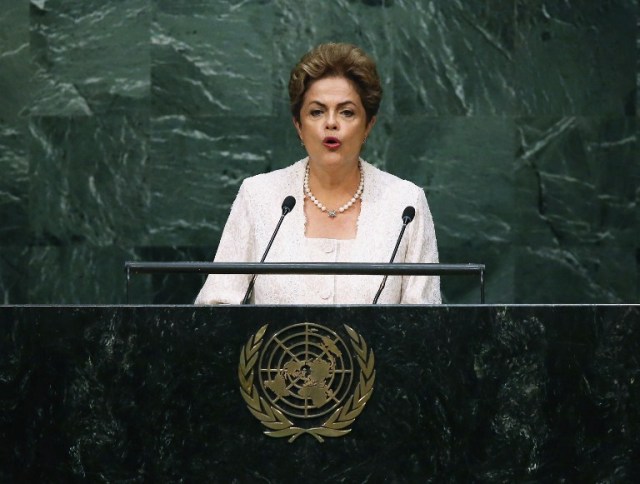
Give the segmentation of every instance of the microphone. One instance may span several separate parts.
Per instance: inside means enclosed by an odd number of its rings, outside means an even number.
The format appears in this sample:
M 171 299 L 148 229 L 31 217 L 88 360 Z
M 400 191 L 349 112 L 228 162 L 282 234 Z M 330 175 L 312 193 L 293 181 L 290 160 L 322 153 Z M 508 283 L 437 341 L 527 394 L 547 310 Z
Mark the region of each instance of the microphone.
M 401 241 L 403 237 L 406 228 L 409 223 L 414 219 L 415 215 L 415 208 L 412 206 L 407 206 L 404 210 L 402 214 L 402 219 L 403 225 L 399 235 L 389 263 L 393 263 Z M 381 293 L 385 286 L 388 275 L 385 275 L 377 292 L 375 296 L 372 304 L 377 304 L 378 299 Z
M 268 244 L 260 261 L 262 263 L 265 259 L 278 232 L 285 216 L 292 211 L 296 203 L 296 200 L 293 196 L 289 195 L 283 201 L 281 206 L 282 214 L 276 227 Z M 250 282 L 242 302 L 243 305 L 248 303 L 255 283 L 256 275 L 254 273 Z

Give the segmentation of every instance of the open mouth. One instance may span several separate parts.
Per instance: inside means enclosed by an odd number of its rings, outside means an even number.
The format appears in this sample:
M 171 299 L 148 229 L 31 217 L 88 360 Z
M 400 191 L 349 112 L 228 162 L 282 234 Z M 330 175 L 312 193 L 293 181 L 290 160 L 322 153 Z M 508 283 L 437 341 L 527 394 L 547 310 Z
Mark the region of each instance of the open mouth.
M 335 149 L 339 147 L 340 147 L 341 143 L 339 139 L 334 137 L 327 137 L 323 139 L 323 145 L 330 149 Z

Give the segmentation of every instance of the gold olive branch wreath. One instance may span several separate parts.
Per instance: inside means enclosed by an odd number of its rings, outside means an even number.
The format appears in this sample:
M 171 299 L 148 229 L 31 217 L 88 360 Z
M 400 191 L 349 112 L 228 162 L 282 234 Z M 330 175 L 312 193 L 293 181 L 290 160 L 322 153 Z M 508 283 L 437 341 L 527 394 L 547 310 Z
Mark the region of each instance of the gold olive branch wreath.
M 260 349 L 268 325 L 264 325 L 248 341 L 241 350 L 238 372 L 241 394 L 247 405 L 250 412 L 268 429 L 264 433 L 271 437 L 289 437 L 289 442 L 293 442 L 296 438 L 303 434 L 310 434 L 320 442 L 324 442 L 323 437 L 342 437 L 351 431 L 348 426 L 352 424 L 362 411 L 371 396 L 375 379 L 374 365 L 375 361 L 373 350 L 368 350 L 365 340 L 358 333 L 348 326 L 344 325 L 356 355 L 360 371 L 360 379 L 353 395 L 349 397 L 345 404 L 337 408 L 320 427 L 304 428 L 296 426 L 278 409 L 272 406 L 262 397 L 258 393 L 257 389 L 253 383 L 255 374 L 254 369 L 258 359 Z

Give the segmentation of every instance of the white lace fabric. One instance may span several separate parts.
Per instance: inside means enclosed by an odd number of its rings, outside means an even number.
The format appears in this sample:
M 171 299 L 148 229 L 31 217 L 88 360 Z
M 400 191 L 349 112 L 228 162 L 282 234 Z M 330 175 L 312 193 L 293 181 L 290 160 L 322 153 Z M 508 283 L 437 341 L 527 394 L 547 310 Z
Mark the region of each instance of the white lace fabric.
M 415 206 L 416 217 L 407 227 L 394 262 L 438 263 L 437 245 L 433 222 L 423 190 L 414 184 L 382 171 L 363 161 L 365 185 L 355 239 L 345 240 L 305 237 L 306 218 L 304 212 L 303 179 L 307 158 L 286 168 L 248 178 L 242 183 L 225 226 L 214 262 L 256 262 L 260 260 L 281 215 L 281 203 L 288 194 L 296 198 L 296 206 L 285 218 L 265 262 L 389 262 L 402 226 L 402 214 L 406 206 Z M 336 275 L 257 275 L 252 300 L 256 304 L 290 305 L 295 304 L 370 304 L 384 276 Z M 441 304 L 439 276 L 389 276 L 377 304 Z M 194 304 L 204 305 L 221 304 L 241 304 L 252 275 L 240 274 L 212 275 L 207 278 Z

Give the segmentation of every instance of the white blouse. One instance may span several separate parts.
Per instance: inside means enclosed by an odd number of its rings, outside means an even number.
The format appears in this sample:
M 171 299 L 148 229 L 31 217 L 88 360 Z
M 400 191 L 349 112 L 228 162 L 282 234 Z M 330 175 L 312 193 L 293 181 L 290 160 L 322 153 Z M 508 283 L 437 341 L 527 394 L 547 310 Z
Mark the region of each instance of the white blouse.
M 402 226 L 402 214 L 406 206 L 415 206 L 416 215 L 413 221 L 408 225 L 394 262 L 411 262 L 432 263 L 439 262 L 433 222 L 424 192 L 421 188 L 362 161 L 365 182 L 355 239 L 343 240 L 305 237 L 303 180 L 307 158 L 285 168 L 245 179 L 232 206 L 214 261 L 219 262 L 259 262 L 282 213 L 281 206 L 285 197 L 292 194 L 297 202 L 293 210 L 285 218 L 265 262 L 389 262 Z M 340 275 L 257 275 L 252 300 L 256 304 L 371 304 L 384 276 Z M 439 277 L 427 276 L 389 276 L 378 304 L 441 304 Z M 243 274 L 217 275 L 211 274 L 207 279 L 194 304 L 241 304 L 252 275 Z

